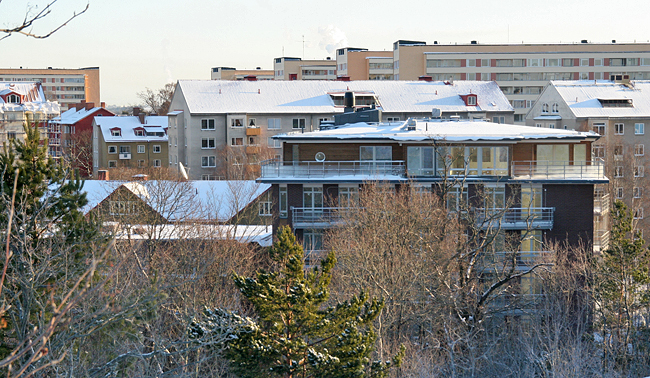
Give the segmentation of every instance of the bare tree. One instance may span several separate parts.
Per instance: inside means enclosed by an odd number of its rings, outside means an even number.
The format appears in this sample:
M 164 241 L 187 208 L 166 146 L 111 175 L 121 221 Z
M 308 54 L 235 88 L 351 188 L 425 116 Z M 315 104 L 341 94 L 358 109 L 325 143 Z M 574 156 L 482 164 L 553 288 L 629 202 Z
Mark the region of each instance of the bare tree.
M 88 3 L 82 10 L 74 11 L 72 15 L 64 21 L 59 23 L 49 30 L 42 32 L 37 32 L 33 30 L 34 26 L 44 19 L 49 17 L 50 19 L 53 11 L 56 8 L 58 0 L 52 0 L 48 2 L 39 10 L 37 5 L 29 5 L 24 17 L 21 21 L 10 23 L 8 27 L 0 28 L 0 40 L 10 37 L 13 34 L 19 34 L 38 39 L 42 39 L 47 38 L 65 26 L 71 21 L 86 12 L 89 7 Z M 3 0 L 0 0 L 0 5 L 2 5 Z
M 168 83 L 158 90 L 153 90 L 147 87 L 145 91 L 139 92 L 136 94 L 152 112 L 158 115 L 165 115 L 168 113 L 174 93 L 175 87 L 175 83 Z

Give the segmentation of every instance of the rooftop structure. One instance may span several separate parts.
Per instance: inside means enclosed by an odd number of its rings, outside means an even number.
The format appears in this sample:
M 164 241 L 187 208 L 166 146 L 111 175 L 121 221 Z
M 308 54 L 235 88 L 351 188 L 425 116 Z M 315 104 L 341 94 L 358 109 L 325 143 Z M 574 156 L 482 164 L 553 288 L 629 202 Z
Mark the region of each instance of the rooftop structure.
M 60 107 L 58 103 L 47 100 L 40 83 L 30 82 L 22 82 L 18 83 L 8 82 L 0 82 L 0 145 L 10 139 L 24 138 L 24 131 L 23 126 L 25 121 L 29 120 L 36 127 L 42 128 L 43 132 L 43 138 L 45 138 L 46 124 L 48 120 L 60 114 Z
M 263 70 L 259 67 L 254 70 L 238 69 L 231 67 L 213 67 L 211 70 L 211 80 L 248 80 L 252 81 L 261 80 L 274 80 L 274 70 Z

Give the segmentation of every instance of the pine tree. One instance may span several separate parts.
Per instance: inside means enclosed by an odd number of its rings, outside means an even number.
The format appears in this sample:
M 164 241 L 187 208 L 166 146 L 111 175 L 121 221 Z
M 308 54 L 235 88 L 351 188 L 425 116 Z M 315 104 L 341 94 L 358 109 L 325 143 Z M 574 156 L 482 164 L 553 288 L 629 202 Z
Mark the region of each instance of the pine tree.
M 650 277 L 648 269 L 650 265 L 650 253 L 644 245 L 644 241 L 639 232 L 633 229 L 633 212 L 621 201 L 616 201 L 612 210 L 612 225 L 609 248 L 603 252 L 602 260 L 599 265 L 599 284 L 597 294 L 601 303 L 600 308 L 602 312 L 600 323 L 602 331 L 606 337 L 605 348 L 605 362 L 613 358 L 615 368 L 626 371 L 631 364 L 633 358 L 632 351 L 639 349 L 635 338 L 639 330 L 634 319 L 639 317 L 639 311 L 650 304 L 650 298 L 647 286 L 650 282 Z
M 216 344 L 224 347 L 224 355 L 230 361 L 233 371 L 240 377 L 385 377 L 391 367 L 399 365 L 403 354 L 403 350 L 389 362 L 370 361 L 376 337 L 371 324 L 383 308 L 383 301 L 371 299 L 363 292 L 348 301 L 331 306 L 325 306 L 329 296 L 328 288 L 336 259 L 331 251 L 321 263 L 321 267 L 305 272 L 303 260 L 305 253 L 288 226 L 278 232 L 278 239 L 271 250 L 271 258 L 281 265 L 281 270 L 274 272 L 259 271 L 254 279 L 235 275 L 234 279 L 242 294 L 253 306 L 258 318 L 254 320 L 221 309 L 205 311 L 202 318 L 192 323 L 189 330 L 191 336 L 197 339 L 216 338 L 220 340 Z

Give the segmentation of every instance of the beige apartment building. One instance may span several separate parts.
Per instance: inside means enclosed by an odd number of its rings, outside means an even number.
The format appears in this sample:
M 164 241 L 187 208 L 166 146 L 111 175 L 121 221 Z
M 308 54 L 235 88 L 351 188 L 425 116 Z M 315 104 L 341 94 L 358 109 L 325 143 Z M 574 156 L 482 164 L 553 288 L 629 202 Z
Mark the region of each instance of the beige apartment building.
M 550 80 L 609 80 L 614 75 L 629 75 L 630 79 L 637 80 L 650 79 L 650 43 L 589 43 L 585 40 L 580 43 L 554 44 L 480 44 L 474 41 L 468 44 L 443 45 L 436 42 L 429 44 L 419 41 L 408 41 L 400 40 L 393 43 L 393 72 L 395 80 L 417 80 L 419 76 L 428 75 L 434 80 L 492 80 L 497 82 L 515 109 L 515 123 L 521 124 L 525 123 L 525 116 Z
M 301 58 L 289 57 L 274 58 L 274 80 L 285 80 L 289 81 L 296 80 L 337 80 L 336 66 L 337 62 L 328 58 L 324 60 L 302 60 Z
M 237 69 L 233 67 L 213 67 L 211 70 L 211 80 L 248 80 L 252 79 L 261 80 L 274 80 L 274 70 L 262 70 L 259 66 L 254 70 L 245 70 Z
M 0 68 L 0 82 L 19 82 L 24 81 L 41 83 L 47 100 L 51 101 L 55 101 L 62 105 L 62 108 L 66 109 L 68 104 L 75 104 L 84 101 L 98 104 L 101 102 L 100 97 L 100 86 L 99 67 L 93 67 L 74 69 L 62 69 L 49 67 L 45 69 Z
M 393 80 L 393 55 L 392 51 L 368 51 L 368 49 L 347 47 L 337 50 L 336 60 L 337 66 L 337 74 L 339 78 L 344 77 L 349 78 L 349 80 Z

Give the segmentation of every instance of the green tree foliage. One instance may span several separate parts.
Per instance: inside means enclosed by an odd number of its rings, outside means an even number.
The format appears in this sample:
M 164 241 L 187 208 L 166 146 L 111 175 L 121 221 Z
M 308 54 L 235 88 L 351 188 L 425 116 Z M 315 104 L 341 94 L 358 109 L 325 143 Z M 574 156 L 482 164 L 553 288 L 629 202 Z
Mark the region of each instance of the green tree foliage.
M 335 255 L 331 253 L 321 262 L 321 266 L 305 273 L 303 248 L 298 244 L 289 227 L 283 227 L 278 234 L 278 240 L 271 249 L 271 258 L 281 266 L 277 272 L 259 271 L 254 279 L 234 275 L 235 282 L 243 295 L 252 305 L 259 319 L 255 320 L 222 310 L 206 310 L 202 318 L 192 323 L 189 330 L 191 336 L 198 340 L 216 337 L 224 341 L 219 344 L 225 347 L 224 354 L 229 361 L 234 372 L 241 377 L 386 377 L 391 366 L 400 365 L 403 350 L 389 362 L 370 361 L 376 337 L 372 323 L 383 308 L 383 301 L 371 299 L 363 292 L 347 301 L 331 306 L 325 306 L 329 296 L 328 287 L 330 283 L 332 270 L 336 262 Z
M 612 227 L 609 248 L 603 252 L 602 260 L 599 264 L 597 279 L 599 283 L 597 293 L 601 310 L 600 325 L 604 337 L 605 363 L 613 362 L 614 368 L 626 371 L 641 350 L 640 346 L 646 345 L 647 354 L 647 340 L 643 341 L 638 339 L 644 326 L 639 321 L 642 309 L 646 308 L 650 303 L 650 298 L 647 286 L 650 282 L 650 277 L 648 269 L 650 265 L 650 255 L 639 232 L 634 230 L 633 212 L 622 202 L 616 201 L 612 210 Z

